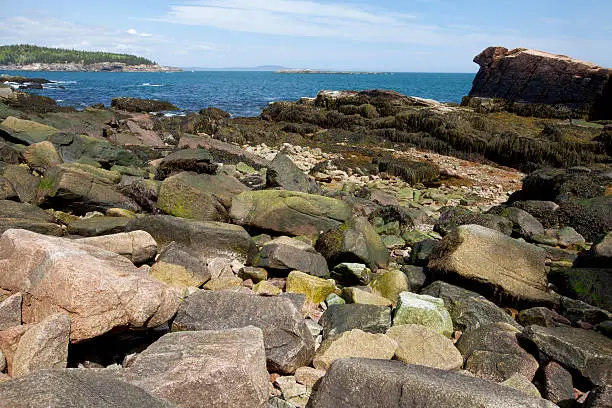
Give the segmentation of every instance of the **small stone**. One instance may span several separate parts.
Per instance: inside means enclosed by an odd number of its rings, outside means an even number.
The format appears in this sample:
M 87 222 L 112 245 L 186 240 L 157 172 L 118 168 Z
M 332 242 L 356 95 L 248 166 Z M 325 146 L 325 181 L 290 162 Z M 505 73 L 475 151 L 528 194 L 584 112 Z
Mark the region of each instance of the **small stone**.
M 281 391 L 284 399 L 286 400 L 305 394 L 307 391 L 307 387 L 304 385 L 296 382 L 295 376 L 281 376 L 275 380 L 275 385 L 277 385 Z
M 277 296 L 281 294 L 282 290 L 271 282 L 266 280 L 267 281 L 261 281 L 254 285 L 252 291 L 257 294 L 264 296 Z
M 335 293 L 332 293 L 327 297 L 325 301 L 328 307 L 332 305 L 341 304 L 346 304 L 346 301 Z
M 365 285 L 369 283 L 371 278 L 371 271 L 365 264 L 355 263 L 340 263 L 334 267 L 331 273 L 331 277 L 340 283 L 347 286 L 354 285 Z
M 519 373 L 514 373 L 511 377 L 504 381 L 499 384 L 518 390 L 530 396 L 541 398 L 541 395 L 537 388 L 531 382 L 528 378 L 523 375 Z
M 383 244 L 389 249 L 399 248 L 403 248 L 406 244 L 406 242 L 400 237 L 396 235 L 383 235 L 382 240 Z
M 418 324 L 426 326 L 448 337 L 452 336 L 453 330 L 453 325 L 451 317 L 444 305 L 444 300 L 426 295 L 420 295 L 409 292 L 400 293 L 398 302 L 394 312 L 393 325 L 412 324 Z
M 214 278 L 210 280 L 205 284 L 203 288 L 213 291 L 217 291 L 222 290 L 235 288 L 241 286 L 242 280 L 238 277 L 217 277 L 219 278 Z
M 391 306 L 392 302 L 388 299 L 365 291 L 358 288 L 353 287 L 343 288 L 343 296 L 347 301 L 347 303 L 366 304 L 382 306 Z
M 295 380 L 299 383 L 304 385 L 310 388 L 312 388 L 318 380 L 324 376 L 326 372 L 324 370 L 320 370 L 310 367 L 305 366 L 297 369 L 295 373 Z
M 395 353 L 395 358 L 408 364 L 416 364 L 446 370 L 456 370 L 462 368 L 463 364 L 463 358 L 450 339 L 435 331 L 422 325 L 409 324 L 391 327 L 386 333 L 387 336 L 397 341 L 398 347 Z
M 313 360 L 314 367 L 321 370 L 327 370 L 333 361 L 340 358 L 357 357 L 390 360 L 394 355 L 398 345 L 396 341 L 383 334 L 370 334 L 357 329 L 342 333 L 340 336 L 334 338 L 325 340 L 318 349 Z
M 376 276 L 369 285 L 373 293 L 388 299 L 391 300 L 393 305 L 397 304 L 398 296 L 402 292 L 411 290 L 405 274 L 399 270 L 390 270 L 388 271 L 384 271 Z
M 263 268 L 253 267 L 243 267 L 238 273 L 239 277 L 245 280 L 250 279 L 255 283 L 267 280 L 268 276 L 267 270 Z
M 334 280 L 321 278 L 297 271 L 293 271 L 288 274 L 286 285 L 286 290 L 287 292 L 304 294 L 308 300 L 315 304 L 317 304 L 324 301 L 330 294 L 335 293 L 336 289 Z

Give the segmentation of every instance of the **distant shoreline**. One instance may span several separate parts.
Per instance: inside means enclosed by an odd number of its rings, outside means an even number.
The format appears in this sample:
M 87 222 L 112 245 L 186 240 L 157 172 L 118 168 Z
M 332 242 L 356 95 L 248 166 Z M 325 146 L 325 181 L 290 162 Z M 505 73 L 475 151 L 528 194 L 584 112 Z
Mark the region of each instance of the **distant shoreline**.
M 302 69 L 283 69 L 275 71 L 275 73 L 284 74 L 331 74 L 354 75 L 391 75 L 394 73 L 388 72 L 373 72 L 351 71 L 328 71 L 324 70 Z
M 0 65 L 0 70 L 13 71 L 29 71 L 36 72 L 40 71 L 59 72 L 182 72 L 182 68 L 157 65 L 142 64 L 136 65 L 129 65 L 124 63 L 114 62 L 102 62 L 100 63 L 87 64 L 67 63 L 33 63 L 25 65 L 18 65 L 14 64 L 6 65 Z

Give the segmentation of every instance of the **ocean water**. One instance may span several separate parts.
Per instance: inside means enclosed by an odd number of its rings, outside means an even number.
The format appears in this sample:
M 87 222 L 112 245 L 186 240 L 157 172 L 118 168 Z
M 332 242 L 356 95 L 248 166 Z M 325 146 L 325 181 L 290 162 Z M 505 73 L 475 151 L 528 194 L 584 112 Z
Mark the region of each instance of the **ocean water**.
M 58 83 L 47 84 L 43 90 L 31 90 L 27 91 L 55 99 L 61 105 L 81 108 L 96 103 L 103 103 L 108 106 L 113 97 L 125 96 L 169 101 L 184 111 L 197 111 L 202 108 L 213 106 L 224 110 L 235 116 L 256 116 L 271 102 L 285 100 L 293 101 L 303 97 L 315 97 L 319 90 L 353 90 L 384 89 L 397 91 L 403 94 L 438 100 L 442 102 L 460 102 L 462 97 L 469 93 L 474 75 L 469 73 L 400 73 L 378 74 L 282 74 L 267 72 L 206 71 L 168 73 L 119 73 L 97 72 L 47 72 L 5 71 L 0 73 L 30 77 L 42 77 Z

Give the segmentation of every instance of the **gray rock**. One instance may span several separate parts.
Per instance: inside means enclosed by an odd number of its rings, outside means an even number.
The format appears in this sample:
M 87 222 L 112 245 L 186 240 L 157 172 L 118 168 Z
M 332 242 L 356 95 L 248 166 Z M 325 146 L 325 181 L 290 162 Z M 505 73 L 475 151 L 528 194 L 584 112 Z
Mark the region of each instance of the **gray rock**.
M 336 336 L 344 332 L 356 329 L 371 333 L 385 333 L 391 325 L 391 309 L 388 307 L 364 304 L 331 304 L 323 314 L 319 322 L 323 328 L 323 339 Z
M 66 368 L 68 356 L 68 349 L 70 330 L 70 318 L 65 313 L 57 313 L 46 318 L 41 322 L 32 326 L 24 333 L 19 342 L 15 353 L 12 360 L 12 369 L 11 374 L 14 378 L 22 376 L 34 371 L 45 369 L 51 369 Z
M 504 381 L 499 384 L 514 389 L 515 389 L 528 395 L 536 397 L 542 397 L 539 391 L 533 383 L 526 377 L 519 373 L 514 373 L 511 377 Z
M 151 268 L 150 273 L 158 279 L 169 282 L 178 279 L 186 283 L 188 282 L 194 286 L 198 287 L 210 280 L 211 275 L 206 264 L 183 249 L 181 245 L 175 242 L 171 242 L 160 254 L 156 263 Z M 169 272 L 172 275 L 178 274 L 181 276 L 167 276 Z
M 429 260 L 430 256 L 434 250 L 438 242 L 433 239 L 426 239 L 416 243 L 412 246 L 412 250 L 410 256 L 410 262 L 415 265 L 420 266 L 426 266 Z
M 122 255 L 128 259 L 133 263 L 138 264 L 142 264 L 154 259 L 157 254 L 157 245 L 151 235 L 145 231 L 134 231 L 130 232 L 93 237 L 78 239 L 77 242 L 83 243 L 89 245 Z
M 282 190 L 261 190 L 244 192 L 234 197 L 230 213 L 231 217 L 237 224 L 289 235 L 304 235 L 314 239 L 322 232 L 337 228 L 351 216 L 351 207 L 342 201 L 335 199 L 318 195 Z
M 186 298 L 180 306 L 176 317 L 172 324 L 172 330 L 216 330 L 245 327 L 251 325 L 259 327 L 263 332 L 268 367 L 271 372 L 292 373 L 300 366 L 309 365 L 314 354 L 314 341 L 307 327 L 301 314 L 290 299 L 282 297 L 264 297 L 234 292 L 220 292 L 200 291 Z
M 459 330 L 465 333 L 490 323 L 499 322 L 507 323 L 520 329 L 520 325 L 516 323 L 512 317 L 499 307 L 480 294 L 447 283 L 442 281 L 436 281 L 421 290 L 420 294 L 427 295 L 443 299 L 445 307 L 449 312 L 451 316 L 455 330 Z
M 365 264 L 344 262 L 335 266 L 331 272 L 331 277 L 341 284 L 346 286 L 359 285 L 367 285 L 371 279 L 371 271 Z
M 251 326 L 246 328 L 216 331 L 181 332 L 166 334 L 135 357 L 129 368 L 125 371 L 124 380 L 145 390 L 156 396 L 172 402 L 183 408 L 199 408 L 204 402 L 207 407 L 246 407 L 265 408 L 268 400 L 268 377 L 262 331 Z
M 29 168 L 17 165 L 7 165 L 2 171 L 2 176 L 9 181 L 19 198 L 19 201 L 26 203 L 33 203 L 36 196 L 37 189 L 42 179 L 31 174 Z
M 162 215 L 157 216 L 150 215 L 131 220 L 126 227 L 127 231 L 144 230 L 151 234 L 162 250 L 174 241 L 186 252 L 205 262 L 212 258 L 221 257 L 246 263 L 250 261 L 256 252 L 256 248 L 251 238 L 244 228 L 234 225 L 216 222 L 197 221 Z
M 406 276 L 408 280 L 411 290 L 417 292 L 426 284 L 427 278 L 423 270 L 423 267 L 412 265 L 402 265 L 401 270 Z
M 329 272 L 327 263 L 324 257 L 315 251 L 311 245 L 297 239 L 283 236 L 265 243 L 262 247 L 254 266 L 280 270 L 295 270 L 319 277 L 329 277 Z
M 517 207 L 509 207 L 501 210 L 498 214 L 512 221 L 513 225 L 513 236 L 523 237 L 528 239 L 535 235 L 542 234 L 544 233 L 544 228 L 540 221 L 527 212 Z
M 451 317 L 444 305 L 444 300 L 426 295 L 420 295 L 409 292 L 400 292 L 398 302 L 393 312 L 393 326 L 408 324 L 419 324 L 430 328 L 441 334 L 450 337 L 453 332 L 453 325 Z
M 561 404 L 564 403 L 569 405 L 569 403 L 574 401 L 573 388 L 573 381 L 571 373 L 555 362 L 551 361 L 542 368 L 542 382 L 543 396 L 548 400 L 557 404 Z
M 266 184 L 268 188 L 280 187 L 286 190 L 295 191 L 313 194 L 321 194 L 321 189 L 315 181 L 310 179 L 298 166 L 294 164 L 288 156 L 283 153 L 278 153 L 270 164 L 266 173 Z
M 612 319 L 612 313 L 588 304 L 579 300 L 577 300 L 563 296 L 560 299 L 560 313 L 570 321 L 573 325 L 579 325 L 585 322 L 592 325 L 600 323 L 604 321 Z
M 0 408 L 44 408 L 51 407 L 74 408 L 133 408 L 137 407 L 158 408 L 176 408 L 176 406 L 166 401 L 155 398 L 142 389 L 119 380 L 107 373 L 99 373 L 92 370 L 76 369 L 66 369 L 62 370 L 43 370 L 0 384 Z
M 0 303 L 0 331 L 16 326 L 21 325 L 22 321 L 21 309 L 22 305 L 22 297 L 21 293 L 16 293 L 10 296 Z
M 557 292 L 565 296 L 585 302 L 593 306 L 612 312 L 612 280 L 612 265 L 608 268 L 552 268 L 548 276 L 550 282 L 555 285 Z
M 197 173 L 212 174 L 216 172 L 218 166 L 213 161 L 212 156 L 208 150 L 198 148 L 192 149 L 187 149 L 179 150 L 172 153 L 165 157 L 159 165 L 156 172 L 156 180 L 163 180 L 173 174 L 179 173 L 184 171 Z
M 16 202 L 8 200 L 0 200 L 0 233 L 4 233 L 7 229 L 24 229 L 47 235 L 59 236 L 63 235 L 63 230 L 59 225 L 55 223 L 55 219 L 48 213 L 38 207 L 29 204 Z
M 425 326 L 419 325 L 408 324 L 391 327 L 385 334 L 394 340 L 398 342 L 398 347 L 395 353 L 395 358 L 408 364 L 414 364 L 446 370 L 455 370 L 463 368 L 463 357 L 450 339 Z
M 463 207 L 456 206 L 452 207 L 443 207 L 440 212 L 440 218 L 435 222 L 434 230 L 444 236 L 457 227 L 461 225 L 478 225 L 495 230 L 506 235 L 511 235 L 513 230 L 513 223 L 509 219 L 493 214 L 482 214 L 474 213 Z
M 581 255 L 577 262 L 577 265 L 585 267 L 605 268 L 612 265 L 612 231 L 611 231 L 604 235 L 603 235 L 593 243 L 593 245 L 589 251 Z
M 84 237 L 95 237 L 103 235 L 117 234 L 125 231 L 127 225 L 130 223 L 131 219 L 126 217 L 94 216 L 92 217 L 76 219 L 68 224 L 68 233 L 72 235 L 76 235 Z
M 612 385 L 603 386 L 597 387 L 590 392 L 582 408 L 608 408 L 612 406 Z
M 336 265 L 342 262 L 361 262 L 366 264 L 370 269 L 374 270 L 387 265 L 389 261 L 389 254 L 387 249 L 381 239 L 367 219 L 363 217 L 354 217 L 342 225 L 321 235 L 318 239 L 315 247 L 327 260 L 329 264 Z
M 519 345 L 518 336 L 521 332 L 516 328 L 505 323 L 491 323 L 462 335 L 456 345 L 463 356 L 465 361 L 465 369 L 484 379 L 497 382 L 505 381 L 516 373 L 522 374 L 531 381 L 539 367 L 536 359 Z
M 453 407 L 458 408 L 555 408 L 554 404 L 545 400 L 527 396 L 521 392 L 483 380 L 452 372 L 416 365 L 407 365 L 398 361 L 384 361 L 355 358 L 336 360 L 323 378 L 309 401 L 308 408 L 390 407 L 405 408 L 419 407 L 426 408 Z
M 547 327 L 570 326 L 571 322 L 566 318 L 555 311 L 544 307 L 536 307 L 528 309 L 522 310 L 517 317 L 517 321 L 523 326 L 536 325 Z
M 462 225 L 446 235 L 431 255 L 428 265 L 429 270 L 472 282 L 487 294 L 492 295 L 492 290 L 501 290 L 506 297 L 529 302 L 551 302 L 552 298 L 547 289 L 547 280 L 544 251 L 533 245 L 513 239 L 498 232 L 478 225 Z
M 524 337 L 532 342 L 540 351 L 564 366 L 575 370 L 588 379 L 595 385 L 606 385 L 612 381 L 612 372 L 609 368 L 612 364 L 612 340 L 598 333 L 581 329 L 565 327 L 547 328 L 536 326 L 527 326 L 523 332 Z
M 511 204 L 513 206 L 522 209 L 540 221 L 544 228 L 558 228 L 559 224 L 559 217 L 557 212 L 559 208 L 559 205 L 551 201 L 525 200 L 527 201 L 517 201 Z

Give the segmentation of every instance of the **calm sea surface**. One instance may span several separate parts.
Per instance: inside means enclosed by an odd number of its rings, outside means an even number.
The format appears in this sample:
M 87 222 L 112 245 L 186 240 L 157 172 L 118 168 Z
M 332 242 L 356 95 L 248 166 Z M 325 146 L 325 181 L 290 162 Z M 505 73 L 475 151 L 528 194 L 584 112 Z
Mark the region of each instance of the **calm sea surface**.
M 445 102 L 460 102 L 462 97 L 468 94 L 474 75 L 469 73 L 404 73 L 351 75 L 347 74 L 279 74 L 272 72 L 250 72 L 204 71 L 169 73 L 117 73 L 95 72 L 41 72 L 7 71 L 2 73 L 32 77 L 42 77 L 59 83 L 46 85 L 44 90 L 27 90 L 57 100 L 59 104 L 81 108 L 96 103 L 110 104 L 112 97 L 125 96 L 170 101 L 184 111 L 195 111 L 210 106 L 215 106 L 237 116 L 258 116 L 262 109 L 271 102 L 282 100 L 296 100 L 302 97 L 314 97 L 319 90 L 352 90 L 383 89 L 394 90 L 407 95 L 423 97 Z

